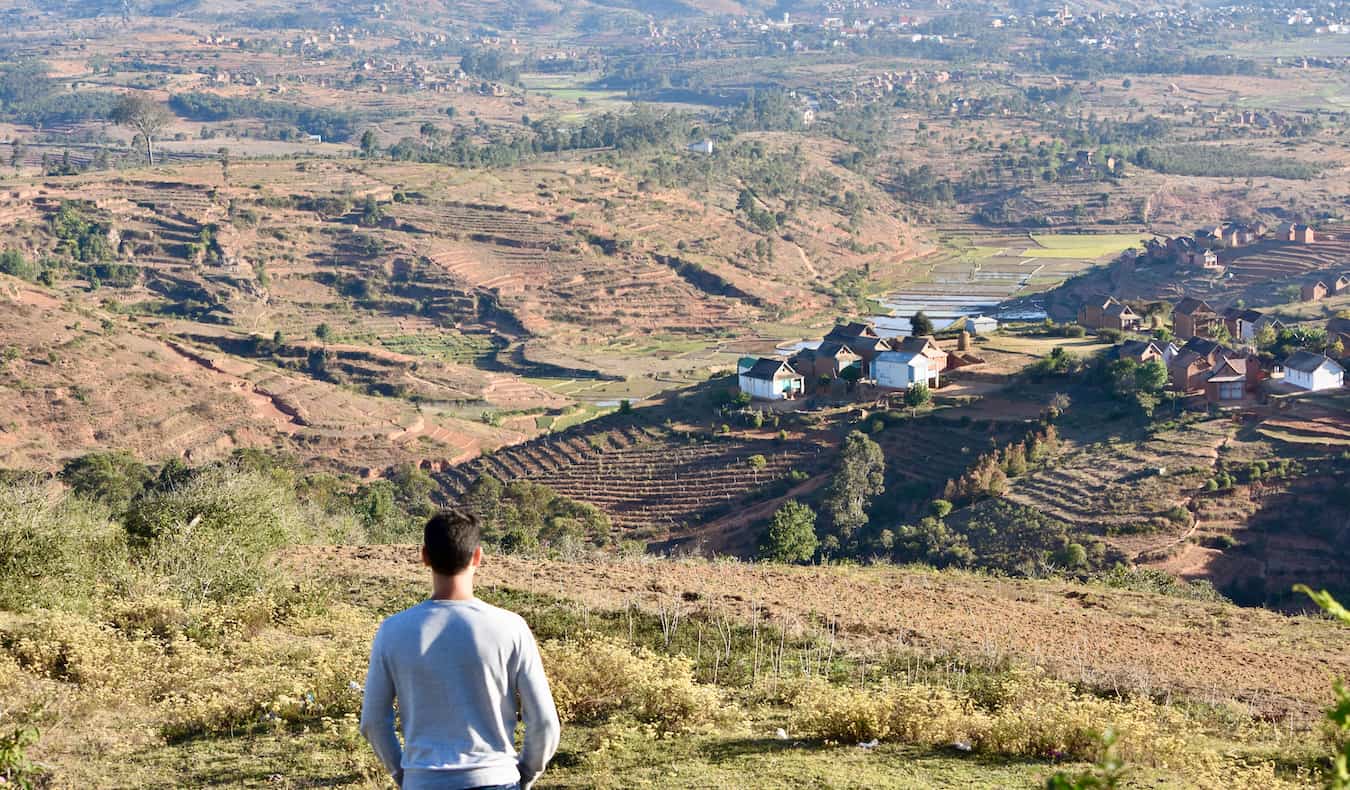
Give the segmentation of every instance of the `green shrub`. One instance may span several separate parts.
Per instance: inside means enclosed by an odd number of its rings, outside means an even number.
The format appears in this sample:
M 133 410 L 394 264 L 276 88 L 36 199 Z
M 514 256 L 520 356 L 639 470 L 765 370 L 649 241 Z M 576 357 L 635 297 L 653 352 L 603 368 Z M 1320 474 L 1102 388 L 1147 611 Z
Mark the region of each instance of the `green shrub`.
M 30 608 L 67 606 L 83 602 L 100 586 L 116 586 L 124 580 L 126 569 L 126 546 L 122 530 L 109 519 L 106 506 L 73 497 L 53 486 L 19 484 L 0 487 L 0 609 L 21 610 Z
M 140 499 L 126 517 L 135 559 L 145 570 L 164 578 L 166 587 L 185 600 L 221 600 L 259 590 L 271 576 L 266 557 L 283 546 L 311 541 L 318 533 L 289 487 L 261 474 L 219 468 L 207 470 L 189 482 L 171 490 L 153 492 Z

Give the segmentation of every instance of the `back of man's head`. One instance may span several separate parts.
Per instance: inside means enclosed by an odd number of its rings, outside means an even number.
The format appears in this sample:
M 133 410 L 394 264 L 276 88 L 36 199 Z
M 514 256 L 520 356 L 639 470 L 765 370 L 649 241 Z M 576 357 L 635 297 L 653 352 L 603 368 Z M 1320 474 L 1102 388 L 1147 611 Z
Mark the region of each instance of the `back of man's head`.
M 458 510 L 448 510 L 437 513 L 428 520 L 424 529 L 424 544 L 427 563 L 435 573 L 447 576 L 455 576 L 469 567 L 476 549 L 480 546 L 481 533 L 478 522 L 473 514 Z

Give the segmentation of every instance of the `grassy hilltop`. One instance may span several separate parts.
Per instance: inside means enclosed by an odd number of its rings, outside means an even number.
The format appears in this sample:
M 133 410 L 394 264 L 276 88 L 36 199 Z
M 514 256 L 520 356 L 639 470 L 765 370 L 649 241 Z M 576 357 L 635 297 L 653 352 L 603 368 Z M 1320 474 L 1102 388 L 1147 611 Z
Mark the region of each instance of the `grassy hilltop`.
M 561 753 L 540 787 L 1032 787 L 1056 771 L 1080 771 L 1101 754 L 1100 733 L 1114 727 L 1132 784 L 1196 787 L 1297 787 L 1311 783 L 1328 748 L 1318 724 L 1332 675 L 1350 674 L 1350 631 L 1324 619 L 1247 609 L 1129 573 L 1110 582 L 1028 581 L 932 569 L 843 566 L 806 568 L 733 562 L 587 555 L 513 556 L 493 553 L 478 582 L 483 599 L 522 612 L 538 635 L 566 724 Z M 24 547 L 0 572 L 0 685 L 4 730 L 23 737 L 24 776 L 59 786 L 385 786 L 377 764 L 355 731 L 368 643 L 380 618 L 424 597 L 426 580 L 411 544 L 363 545 L 372 516 L 295 492 L 285 471 L 238 463 L 177 475 L 171 487 L 152 483 L 131 503 L 92 502 L 46 485 L 18 482 L 0 491 L 0 545 Z

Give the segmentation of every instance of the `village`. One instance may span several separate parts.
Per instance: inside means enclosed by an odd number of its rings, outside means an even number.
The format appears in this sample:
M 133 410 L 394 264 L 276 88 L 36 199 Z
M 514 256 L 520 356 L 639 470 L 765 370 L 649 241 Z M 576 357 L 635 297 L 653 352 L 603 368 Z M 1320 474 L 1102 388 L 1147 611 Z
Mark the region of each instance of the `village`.
M 1183 407 L 1195 409 L 1244 407 L 1274 402 L 1289 396 L 1342 388 L 1350 339 L 1350 317 L 1342 311 L 1321 321 L 1283 320 L 1276 310 L 1247 308 L 1240 300 L 1220 310 L 1202 298 L 1186 295 L 1177 301 L 1133 305 L 1115 296 L 1102 294 L 1080 304 L 1076 326 L 1114 344 L 1104 353 L 1111 359 L 1128 359 L 1140 365 L 1156 362 L 1166 368 L 1168 387 Z M 1044 330 L 1042 324 L 1010 323 L 1002 327 L 996 319 L 984 315 L 966 317 L 935 335 L 920 315 L 911 336 L 881 337 L 873 323 L 856 322 L 836 325 L 819 343 L 809 343 L 791 356 L 745 357 L 738 363 L 737 384 L 751 399 L 791 409 L 802 403 L 900 399 L 913 403 L 939 393 L 957 371 L 984 364 L 977 347 L 990 333 L 1024 333 Z M 1305 224 L 1288 223 L 1273 229 L 1262 223 L 1228 222 L 1188 236 L 1148 240 L 1138 263 L 1165 261 L 1221 275 L 1225 268 L 1219 252 L 1265 241 L 1305 245 L 1316 244 L 1316 230 Z M 1350 294 L 1349 271 L 1329 276 L 1314 276 L 1292 286 L 1302 304 Z M 912 388 L 922 388 L 924 394 L 904 398 Z

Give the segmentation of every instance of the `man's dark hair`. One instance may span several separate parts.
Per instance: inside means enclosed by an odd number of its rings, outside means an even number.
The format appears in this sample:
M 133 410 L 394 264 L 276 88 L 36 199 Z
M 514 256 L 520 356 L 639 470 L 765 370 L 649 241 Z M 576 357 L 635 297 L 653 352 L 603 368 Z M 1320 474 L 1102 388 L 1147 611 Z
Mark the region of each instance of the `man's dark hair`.
M 452 576 L 461 572 L 469 566 L 474 552 L 480 544 L 481 533 L 478 521 L 473 514 L 458 510 L 440 511 L 428 520 L 424 529 L 424 544 L 429 565 L 438 574 Z

